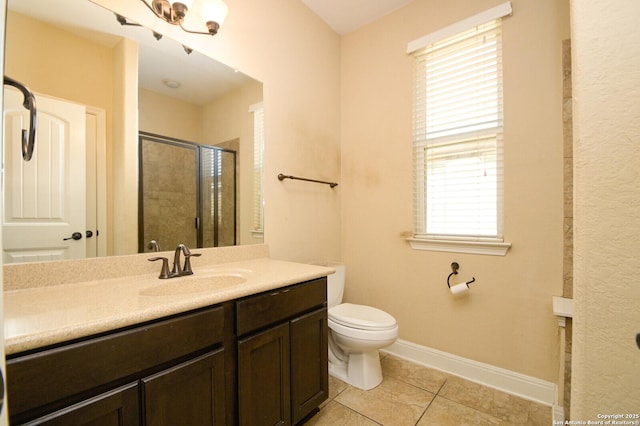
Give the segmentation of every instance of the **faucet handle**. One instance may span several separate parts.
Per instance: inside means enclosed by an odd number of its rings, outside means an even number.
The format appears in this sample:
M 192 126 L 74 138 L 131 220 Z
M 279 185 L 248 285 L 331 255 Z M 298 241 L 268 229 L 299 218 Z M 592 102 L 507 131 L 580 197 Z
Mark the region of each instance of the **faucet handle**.
M 169 272 L 168 259 L 164 257 L 152 257 L 154 258 L 149 258 L 148 261 L 155 261 L 162 260 L 162 265 L 161 272 L 159 276 L 160 279 L 166 279 L 171 278 L 171 276 Z
M 193 257 L 197 257 L 201 256 L 201 253 L 193 253 L 189 252 L 188 254 L 185 254 L 185 260 L 184 264 L 183 271 L 182 270 L 183 275 L 192 275 L 193 273 L 190 262 L 190 258 Z

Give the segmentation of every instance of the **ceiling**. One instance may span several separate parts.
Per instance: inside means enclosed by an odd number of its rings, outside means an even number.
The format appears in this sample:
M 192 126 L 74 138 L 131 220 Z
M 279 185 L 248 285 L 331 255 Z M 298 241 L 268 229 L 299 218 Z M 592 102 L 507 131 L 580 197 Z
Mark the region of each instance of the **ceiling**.
M 140 71 L 142 80 L 148 82 L 148 89 L 189 100 L 194 103 L 203 103 L 216 94 L 222 93 L 245 82 L 246 77 L 239 73 L 231 73 L 229 80 L 215 80 L 203 77 L 221 70 L 211 71 L 210 67 L 221 66 L 203 55 L 189 55 L 189 62 L 203 61 L 196 66 L 188 67 L 182 66 L 186 56 L 181 48 L 166 40 L 158 42 L 146 31 L 130 27 L 126 28 L 119 25 L 112 14 L 88 1 L 82 2 L 75 0 L 55 0 L 56 8 L 45 7 L 50 0 L 11 0 L 7 2 L 9 8 L 35 17 L 39 19 L 66 26 L 68 30 L 82 32 L 87 37 L 87 30 L 81 27 L 87 23 L 91 23 L 92 29 L 104 33 L 101 34 L 91 31 L 93 39 L 109 45 L 117 40 L 105 35 L 126 33 L 128 37 L 136 40 L 141 45 Z M 302 0 L 302 2 L 325 21 L 333 30 L 342 35 L 347 34 L 368 23 L 374 21 L 412 1 L 413 0 Z M 183 87 L 177 92 L 170 93 L 160 82 L 168 77 L 175 80 L 191 83 L 187 87 Z M 161 68 L 156 65 L 158 59 L 165 59 Z M 167 58 L 174 59 L 167 62 Z
M 89 1 L 67 0 L 55 0 L 55 7 L 51 6 L 53 0 L 8 0 L 7 5 L 8 9 L 63 27 L 68 31 L 112 48 L 124 36 L 135 41 L 139 47 L 139 83 L 141 87 L 198 105 L 205 104 L 214 98 L 243 85 L 251 78 L 197 52 L 187 55 L 180 44 L 166 37 L 157 41 L 149 30 L 132 26 L 123 26 L 118 23 L 113 13 Z M 173 80 L 182 83 L 178 90 L 165 87 L 162 80 Z
M 333 29 L 340 35 L 345 35 L 368 23 L 372 22 L 411 2 L 413 0 L 301 0 L 306 5 L 326 22 Z

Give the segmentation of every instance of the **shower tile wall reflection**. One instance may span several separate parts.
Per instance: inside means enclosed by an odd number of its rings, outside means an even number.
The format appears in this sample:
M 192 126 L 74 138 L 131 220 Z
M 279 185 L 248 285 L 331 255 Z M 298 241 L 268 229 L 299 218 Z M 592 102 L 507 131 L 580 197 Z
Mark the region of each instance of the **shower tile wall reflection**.
M 155 240 L 159 243 L 162 250 L 171 250 L 179 244 L 183 243 L 191 247 L 197 247 L 197 233 L 194 225 L 197 214 L 196 169 L 196 150 L 174 145 L 142 140 L 142 178 L 143 188 L 142 192 L 143 214 L 143 228 L 145 245 L 151 240 Z
M 161 250 L 171 250 L 182 242 L 191 248 L 228 246 L 236 244 L 237 186 L 237 151 L 231 148 L 239 146 L 238 140 L 228 142 L 224 148 L 197 144 L 145 133 L 140 134 L 141 197 L 139 229 L 143 231 L 139 238 L 139 251 L 152 251 L 149 242 L 153 240 L 159 244 Z

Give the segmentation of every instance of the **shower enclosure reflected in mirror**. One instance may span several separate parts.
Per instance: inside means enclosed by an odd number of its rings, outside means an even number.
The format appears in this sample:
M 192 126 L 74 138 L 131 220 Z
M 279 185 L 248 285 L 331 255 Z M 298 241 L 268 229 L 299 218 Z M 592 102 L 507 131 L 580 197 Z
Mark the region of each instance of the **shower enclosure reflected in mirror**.
M 236 245 L 236 151 L 188 142 L 140 132 L 140 199 L 139 252 L 158 251 L 174 248 L 182 242 L 189 247 L 214 247 Z M 238 145 L 238 141 L 234 140 L 227 145 Z

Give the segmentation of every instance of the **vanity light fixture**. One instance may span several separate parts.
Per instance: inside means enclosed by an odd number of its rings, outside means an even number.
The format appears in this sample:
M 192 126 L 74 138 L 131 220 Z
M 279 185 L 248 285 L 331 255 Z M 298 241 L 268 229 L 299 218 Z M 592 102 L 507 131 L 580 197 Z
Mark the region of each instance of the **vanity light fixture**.
M 223 0 L 181 0 L 177 1 L 161 0 L 151 0 L 151 5 L 145 0 L 141 0 L 156 16 L 173 25 L 177 25 L 186 32 L 196 34 L 215 35 L 224 21 L 228 13 L 228 8 Z M 199 9 L 207 31 L 197 31 L 185 28 L 183 25 L 184 20 L 189 10 L 194 10 L 193 2 L 200 2 Z

